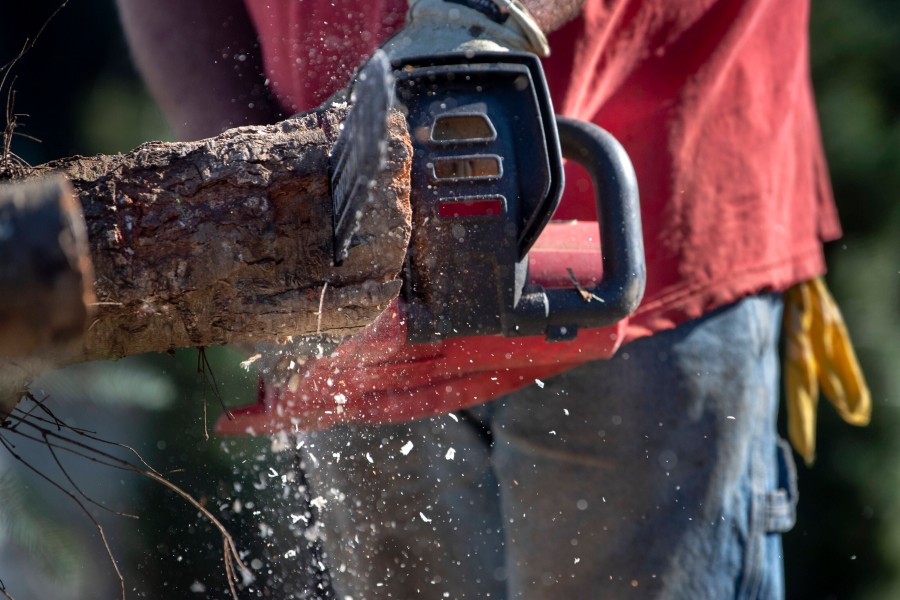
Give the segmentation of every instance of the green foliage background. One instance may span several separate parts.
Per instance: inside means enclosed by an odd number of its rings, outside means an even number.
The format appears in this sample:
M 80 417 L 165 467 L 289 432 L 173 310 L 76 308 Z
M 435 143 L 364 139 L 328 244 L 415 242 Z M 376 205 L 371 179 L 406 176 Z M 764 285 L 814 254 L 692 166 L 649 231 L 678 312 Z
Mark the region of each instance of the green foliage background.
M 895 0 L 818 0 L 813 4 L 812 29 L 813 71 L 825 142 L 846 237 L 828 248 L 830 286 L 843 309 L 872 389 L 875 406 L 873 424 L 863 431 L 841 424 L 829 407 L 822 406 L 817 464 L 811 469 L 800 468 L 801 501 L 798 525 L 785 539 L 788 598 L 889 600 L 900 597 L 900 402 L 900 120 L 900 4 Z M 19 138 L 13 149 L 33 165 L 66 155 L 124 151 L 144 141 L 170 137 L 161 115 L 148 99 L 130 65 L 111 0 L 73 0 L 48 27 L 34 49 L 16 66 L 16 106 L 22 131 L 43 140 L 40 144 Z M 172 380 L 180 392 L 167 408 L 129 414 L 146 421 L 150 431 L 145 449 L 154 465 L 186 469 L 182 482 L 199 496 L 207 495 L 216 502 L 233 494 L 233 481 L 252 476 L 253 468 L 235 469 L 235 453 L 252 458 L 265 443 L 247 440 L 223 445 L 202 440 L 201 395 L 194 370 L 196 353 L 184 352 L 175 357 L 147 357 L 140 360 Z M 193 580 L 220 580 L 216 535 L 159 490 L 143 486 L 139 502 L 145 519 L 128 552 L 133 585 L 155 597 L 199 597 L 187 590 Z M 44 0 L 0 4 L 0 64 L 13 57 L 59 3 Z M 211 356 L 228 402 L 241 403 L 252 398 L 253 382 L 236 368 L 237 355 L 219 350 Z M 249 521 L 233 524 L 261 557 L 265 552 Z

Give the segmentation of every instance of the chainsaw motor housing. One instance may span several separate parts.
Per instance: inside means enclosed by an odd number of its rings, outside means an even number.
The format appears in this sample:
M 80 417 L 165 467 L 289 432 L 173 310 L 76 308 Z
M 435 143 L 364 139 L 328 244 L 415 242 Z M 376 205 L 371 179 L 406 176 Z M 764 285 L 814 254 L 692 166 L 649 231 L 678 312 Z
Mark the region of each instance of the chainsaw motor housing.
M 626 153 L 613 137 L 595 125 L 554 116 L 542 68 L 537 56 L 515 53 L 475 53 L 413 59 L 394 64 L 396 98 L 407 116 L 413 147 L 413 164 L 411 173 L 412 237 L 405 267 L 403 296 L 407 315 L 407 340 L 412 343 L 432 343 L 448 338 L 493 335 L 509 337 L 544 335 L 550 340 L 574 339 L 580 327 L 602 327 L 621 320 L 636 308 L 643 294 L 645 275 L 636 178 Z M 584 165 L 595 184 L 604 278 L 589 292 L 590 302 L 576 289 L 546 289 L 530 281 L 527 254 L 550 220 L 560 200 L 564 183 L 562 156 Z

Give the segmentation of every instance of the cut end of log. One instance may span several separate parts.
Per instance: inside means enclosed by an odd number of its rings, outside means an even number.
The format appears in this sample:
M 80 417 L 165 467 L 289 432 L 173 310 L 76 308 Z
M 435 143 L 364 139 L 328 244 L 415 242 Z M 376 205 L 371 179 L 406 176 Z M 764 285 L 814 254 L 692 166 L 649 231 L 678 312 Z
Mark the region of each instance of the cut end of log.
M 15 358 L 56 351 L 79 340 L 87 327 L 91 305 L 94 301 L 92 268 L 85 225 L 80 206 L 74 199 L 71 187 L 63 177 L 56 176 L 18 183 L 0 184 L 0 358 Z

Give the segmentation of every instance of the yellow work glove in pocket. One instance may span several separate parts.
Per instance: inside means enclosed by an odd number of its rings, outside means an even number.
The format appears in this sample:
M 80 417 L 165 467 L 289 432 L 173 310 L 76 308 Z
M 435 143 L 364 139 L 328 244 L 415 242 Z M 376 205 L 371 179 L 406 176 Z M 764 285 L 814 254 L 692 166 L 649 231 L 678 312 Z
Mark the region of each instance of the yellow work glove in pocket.
M 816 417 L 820 389 L 847 423 L 860 426 L 868 424 L 871 416 L 871 397 L 860 368 L 841 314 L 834 300 L 821 278 L 816 278 L 791 287 L 784 295 L 783 335 L 785 342 L 784 373 L 783 378 L 787 403 L 788 431 L 791 444 L 809 466 L 814 461 Z

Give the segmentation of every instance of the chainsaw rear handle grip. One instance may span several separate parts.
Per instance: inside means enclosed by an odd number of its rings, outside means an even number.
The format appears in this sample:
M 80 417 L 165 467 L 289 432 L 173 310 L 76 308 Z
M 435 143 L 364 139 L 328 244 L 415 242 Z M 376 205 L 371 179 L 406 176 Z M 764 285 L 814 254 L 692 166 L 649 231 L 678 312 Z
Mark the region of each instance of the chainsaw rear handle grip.
M 586 169 L 593 183 L 598 216 L 603 268 L 602 280 L 590 290 L 595 298 L 588 302 L 576 291 L 569 289 L 546 289 L 549 325 L 554 328 L 592 328 L 610 325 L 630 315 L 639 305 L 645 289 L 646 275 L 637 180 L 632 164 L 625 150 L 613 136 L 595 124 L 558 116 L 556 120 L 562 153 L 565 158 L 575 161 Z

